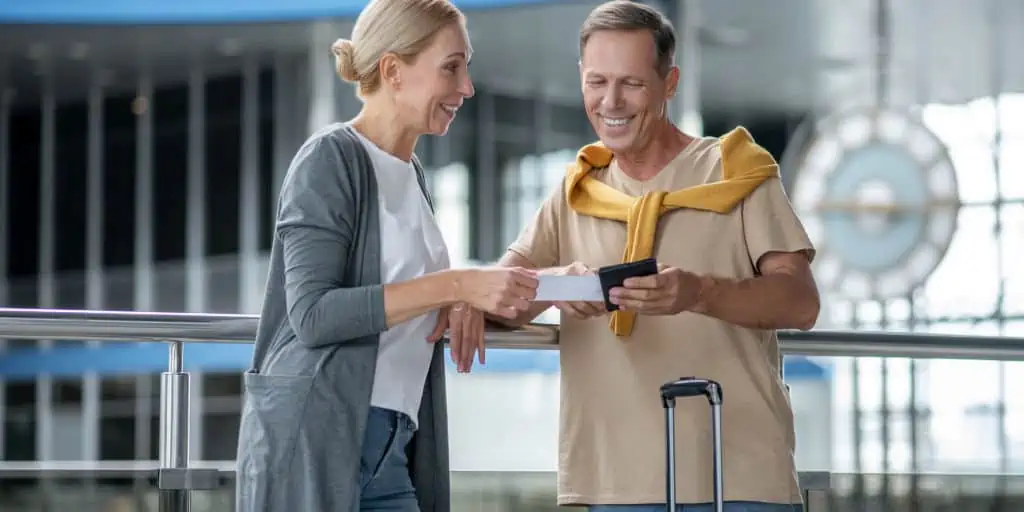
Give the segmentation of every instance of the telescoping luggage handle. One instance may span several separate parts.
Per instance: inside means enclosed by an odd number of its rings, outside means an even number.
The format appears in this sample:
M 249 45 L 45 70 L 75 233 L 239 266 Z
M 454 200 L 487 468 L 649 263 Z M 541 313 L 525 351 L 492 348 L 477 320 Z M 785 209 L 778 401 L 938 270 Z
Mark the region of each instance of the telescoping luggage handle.
M 675 399 L 701 396 L 705 396 L 710 404 L 712 420 L 714 486 L 714 506 L 716 512 L 723 512 L 724 505 L 723 486 L 721 424 L 721 407 L 723 400 L 722 387 L 717 381 L 692 377 L 684 377 L 662 385 L 660 391 L 662 402 L 665 409 L 667 446 L 666 451 L 666 475 L 667 511 L 676 512 L 675 438 L 674 419 Z

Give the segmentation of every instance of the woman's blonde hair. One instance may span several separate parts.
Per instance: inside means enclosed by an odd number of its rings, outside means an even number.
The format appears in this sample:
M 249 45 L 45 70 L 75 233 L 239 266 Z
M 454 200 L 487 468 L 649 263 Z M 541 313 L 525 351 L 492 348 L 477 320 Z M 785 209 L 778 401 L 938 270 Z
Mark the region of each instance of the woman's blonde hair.
M 379 66 L 380 59 L 387 53 L 393 53 L 408 62 L 429 46 L 435 33 L 452 23 L 464 24 L 464 17 L 460 10 L 448 0 L 372 0 L 362 11 L 354 26 L 351 40 L 339 39 L 332 45 L 331 50 L 334 55 L 337 74 L 343 81 L 359 83 L 359 96 L 372 94 L 380 87 Z

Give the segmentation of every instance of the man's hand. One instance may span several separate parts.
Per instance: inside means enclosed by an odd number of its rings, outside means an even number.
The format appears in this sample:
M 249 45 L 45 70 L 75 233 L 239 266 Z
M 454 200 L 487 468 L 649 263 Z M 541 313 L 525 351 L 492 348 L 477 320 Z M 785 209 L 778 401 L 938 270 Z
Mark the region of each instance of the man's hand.
M 484 313 L 464 303 L 459 303 L 439 311 L 434 331 L 428 336 L 427 341 L 433 343 L 439 341 L 447 329 L 449 333 L 449 346 L 451 361 L 456 364 L 457 371 L 461 373 L 469 373 L 473 363 L 474 356 L 478 353 L 479 362 L 485 365 L 485 328 Z
M 577 302 L 555 302 L 554 305 L 563 313 L 577 319 L 584 319 L 592 317 L 604 315 L 607 311 L 603 302 Z M 558 270 L 554 275 L 580 276 L 585 275 L 593 275 L 596 273 L 586 265 L 578 261 Z
M 621 287 L 613 288 L 609 293 L 609 300 L 624 310 L 651 315 L 672 315 L 689 310 L 696 306 L 700 298 L 702 285 L 700 276 L 677 268 L 659 265 L 659 273 L 654 275 L 626 279 Z

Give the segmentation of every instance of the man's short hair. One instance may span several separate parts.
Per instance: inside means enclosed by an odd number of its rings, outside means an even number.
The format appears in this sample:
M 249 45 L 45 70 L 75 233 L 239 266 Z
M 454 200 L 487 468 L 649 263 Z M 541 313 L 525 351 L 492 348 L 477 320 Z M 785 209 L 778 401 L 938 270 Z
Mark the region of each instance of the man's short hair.
M 676 42 L 675 32 L 672 23 L 661 13 L 648 5 L 632 0 L 612 0 L 596 7 L 588 16 L 581 27 L 580 36 L 580 58 L 590 37 L 597 31 L 628 31 L 645 30 L 651 33 L 656 49 L 656 68 L 664 76 L 673 64 Z

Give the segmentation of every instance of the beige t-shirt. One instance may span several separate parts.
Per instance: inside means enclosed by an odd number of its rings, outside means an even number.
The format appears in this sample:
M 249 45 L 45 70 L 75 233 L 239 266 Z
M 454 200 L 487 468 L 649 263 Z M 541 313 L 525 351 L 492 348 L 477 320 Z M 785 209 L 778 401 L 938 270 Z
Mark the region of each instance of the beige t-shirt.
M 608 327 L 608 315 L 581 321 L 563 315 L 561 322 L 561 381 L 558 500 L 561 505 L 590 504 L 665 503 L 665 421 L 659 393 L 661 384 L 687 375 L 718 380 L 723 386 L 724 495 L 726 499 L 798 504 L 801 500 L 794 460 L 794 424 L 789 399 L 779 375 L 779 348 L 775 332 L 742 328 L 707 316 L 687 312 L 672 316 L 638 316 L 630 337 L 617 338 Z M 755 277 L 755 263 L 768 251 L 805 251 L 813 259 L 814 250 L 778 179 L 765 182 L 728 215 L 690 209 L 675 209 L 661 216 L 653 252 L 659 262 L 700 274 L 741 279 Z M 581 261 L 594 268 L 620 262 L 626 240 L 625 223 L 579 215 L 565 203 L 564 181 L 549 197 L 510 248 L 541 268 Z M 677 497 L 680 503 L 710 502 L 713 498 L 710 410 L 706 398 L 677 399 L 676 424 Z M 720 139 L 707 137 L 693 141 L 654 178 L 641 182 L 621 173 L 614 161 L 608 168 L 592 171 L 599 180 L 634 197 L 655 190 L 672 190 L 721 180 Z

